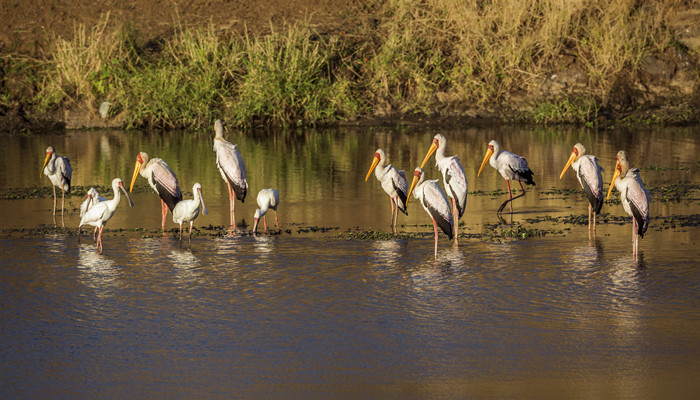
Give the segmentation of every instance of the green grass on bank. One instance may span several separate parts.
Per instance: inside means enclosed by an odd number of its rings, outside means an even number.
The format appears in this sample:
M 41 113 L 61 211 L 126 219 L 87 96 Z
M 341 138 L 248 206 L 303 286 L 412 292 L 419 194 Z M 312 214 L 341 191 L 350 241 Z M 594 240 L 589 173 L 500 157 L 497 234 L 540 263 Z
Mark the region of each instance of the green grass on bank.
M 520 0 L 469 2 L 454 0 L 390 0 L 372 5 L 372 14 L 349 16 L 348 29 L 321 33 L 306 23 L 272 28 L 266 35 L 217 31 L 216 27 L 185 28 L 180 26 L 170 38 L 146 45 L 131 26 L 112 27 L 108 13 L 94 28 L 77 27 L 71 39 L 49 36 L 47 57 L 38 60 L 5 54 L 4 80 L 20 78 L 0 92 L 0 108 L 21 105 L 30 117 L 75 104 L 96 110 L 103 100 L 114 104 L 110 113 L 122 115 L 126 127 L 153 127 L 176 128 L 207 126 L 217 117 L 226 120 L 228 125 L 244 127 L 264 125 L 313 125 L 352 120 L 367 115 L 432 114 L 446 102 L 471 106 L 500 105 L 515 91 L 532 93 L 532 110 L 518 117 L 538 123 L 584 122 L 595 117 L 620 75 L 638 69 L 645 55 L 662 53 L 676 45 L 672 32 L 667 28 L 669 15 L 680 1 Z M 572 97 L 548 98 L 537 90 L 562 60 L 565 56 L 584 73 L 587 91 Z

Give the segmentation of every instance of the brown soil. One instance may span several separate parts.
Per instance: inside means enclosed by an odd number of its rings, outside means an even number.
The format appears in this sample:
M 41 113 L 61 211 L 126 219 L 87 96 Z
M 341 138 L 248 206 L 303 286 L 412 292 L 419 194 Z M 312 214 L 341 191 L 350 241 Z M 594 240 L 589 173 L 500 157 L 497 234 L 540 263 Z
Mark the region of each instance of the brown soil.
M 246 28 L 258 32 L 268 30 L 271 22 L 276 26 L 301 20 L 309 20 L 313 25 L 332 26 L 338 24 L 342 18 L 357 9 L 358 2 L 347 0 L 134 0 L 130 1 L 112 0 L 99 1 L 89 0 L 72 0 L 68 1 L 52 0 L 0 0 L 0 52 L 17 51 L 24 53 L 39 53 L 51 33 L 64 37 L 71 37 L 77 24 L 92 26 L 98 22 L 103 14 L 109 12 L 110 21 L 118 26 L 126 22 L 132 23 L 142 37 L 152 39 L 168 35 L 176 25 L 191 26 L 207 25 L 210 21 L 218 28 L 241 30 Z

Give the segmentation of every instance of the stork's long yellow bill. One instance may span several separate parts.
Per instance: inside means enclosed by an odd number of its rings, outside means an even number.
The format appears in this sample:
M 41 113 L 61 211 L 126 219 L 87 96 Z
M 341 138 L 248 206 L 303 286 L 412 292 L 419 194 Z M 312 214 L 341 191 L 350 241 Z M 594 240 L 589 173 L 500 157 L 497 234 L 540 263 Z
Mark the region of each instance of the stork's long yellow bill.
M 370 168 L 366 176 L 365 181 L 367 181 L 369 177 L 377 165 L 380 161 L 380 159 L 379 158 L 375 156 L 372 163 Z
M 406 202 L 408 202 L 410 199 L 411 194 L 420 178 L 416 175 L 414 175 L 410 188 L 408 193 Z
M 142 165 L 137 159 L 134 172 L 132 178 L 130 186 L 129 192 L 132 192 L 135 181 L 141 168 Z
M 430 147 L 423 161 L 422 162 L 421 167 L 422 169 L 428 160 L 436 150 L 439 147 L 434 143 L 436 142 L 433 142 Z
M 479 176 L 483 169 L 486 164 L 489 160 L 493 154 L 493 150 L 490 148 L 489 148 L 486 153 L 479 170 L 477 176 Z
M 620 173 L 620 168 L 619 170 L 620 164 L 618 160 L 616 163 L 615 170 L 607 195 L 606 200 L 608 200 L 612 191 L 615 182 L 618 177 L 619 177 Z
M 560 175 L 560 178 L 561 180 L 566 171 L 572 163 L 576 157 L 578 155 L 574 152 L 572 152 L 569 159 L 568 160 Z
M 40 171 L 40 175 L 39 177 L 41 178 L 42 173 L 48 162 L 51 156 L 51 153 L 47 153 L 45 160 L 42 167 Z

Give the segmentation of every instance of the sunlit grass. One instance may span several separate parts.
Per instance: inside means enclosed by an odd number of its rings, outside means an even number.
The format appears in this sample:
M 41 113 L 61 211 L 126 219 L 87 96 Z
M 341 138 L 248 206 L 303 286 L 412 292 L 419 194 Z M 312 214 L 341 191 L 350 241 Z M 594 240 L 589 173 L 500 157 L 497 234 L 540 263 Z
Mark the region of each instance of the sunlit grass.
M 176 30 L 153 55 L 138 47 L 138 35 L 130 26 L 112 27 L 107 13 L 95 27 L 76 26 L 72 39 L 49 36 L 49 56 L 44 60 L 22 60 L 29 71 L 25 87 L 31 87 L 30 114 L 72 105 L 95 110 L 103 100 L 113 103 L 112 115 L 120 113 L 126 126 L 175 128 L 207 126 L 219 117 L 232 126 L 247 127 L 263 125 L 305 126 L 352 120 L 363 115 L 431 114 L 438 108 L 440 95 L 465 106 L 502 105 L 516 91 L 533 95 L 530 119 L 540 123 L 584 122 L 605 105 L 621 73 L 636 70 L 646 55 L 673 47 L 673 36 L 666 28 L 667 18 L 677 1 L 641 1 L 551 0 L 468 2 L 453 0 L 392 0 L 372 4 L 375 24 L 358 24 L 348 32 L 321 34 L 306 22 L 272 28 L 265 35 L 219 31 L 213 26 L 186 28 L 175 22 Z M 564 54 L 574 61 L 586 79 L 586 92 L 549 98 L 540 91 L 543 82 L 560 67 L 556 61 Z M 11 106 L 21 97 L 12 93 L 1 93 L 0 102 Z

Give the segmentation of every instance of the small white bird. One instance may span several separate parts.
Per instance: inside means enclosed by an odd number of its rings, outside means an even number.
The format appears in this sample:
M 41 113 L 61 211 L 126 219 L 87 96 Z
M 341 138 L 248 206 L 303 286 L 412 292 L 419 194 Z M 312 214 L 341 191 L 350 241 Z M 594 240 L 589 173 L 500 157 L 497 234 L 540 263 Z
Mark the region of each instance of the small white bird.
M 399 209 L 407 216 L 407 204 L 408 184 L 403 170 L 398 170 L 390 164 L 386 164 L 387 158 L 385 152 L 381 149 L 377 149 L 374 156 L 373 161 L 365 179 L 365 183 L 374 169 L 376 178 L 377 178 L 385 192 L 390 198 L 392 209 L 392 213 L 391 226 L 395 235 Z
M 257 197 L 257 203 L 260 208 L 255 210 L 253 232 L 256 233 L 260 217 L 264 218 L 263 219 L 265 232 L 267 232 L 266 214 L 269 209 L 273 209 L 275 212 L 275 219 L 277 231 L 278 233 L 280 231 L 277 214 L 277 208 L 279 204 L 279 191 L 269 188 L 260 190 Z
M 193 199 L 182 200 L 178 202 L 173 210 L 173 222 L 179 224 L 180 228 L 180 243 L 182 239 L 182 222 L 189 222 L 190 225 L 188 233 L 189 235 L 188 240 L 191 245 L 191 232 L 194 220 L 198 217 L 200 210 L 200 203 L 201 205 L 202 214 L 207 215 L 208 212 L 203 199 L 201 183 L 195 183 L 192 188 L 193 192 Z
M 500 149 L 500 145 L 493 139 L 489 144 L 477 176 L 479 176 L 484 167 L 487 162 L 500 173 L 507 183 L 509 199 L 502 203 L 497 212 L 500 213 L 509 202 L 510 204 L 510 212 L 513 213 L 512 204 L 512 200 L 526 195 L 522 183 L 524 182 L 531 185 L 535 185 L 533 178 L 533 173 L 530 169 L 525 158 L 516 154 Z M 520 195 L 513 197 L 510 188 L 510 180 L 518 180 L 522 191 Z
M 576 143 L 570 157 L 560 175 L 560 179 L 563 177 L 570 164 L 576 173 L 577 178 L 587 197 L 589 202 L 588 210 L 589 214 L 589 222 L 588 229 L 595 232 L 596 228 L 596 215 L 600 213 L 604 200 L 603 184 L 602 173 L 603 169 L 598 163 L 598 159 L 594 156 L 585 154 L 586 148 L 580 143 Z
M 99 203 L 108 200 L 104 197 L 99 195 L 98 191 L 91 186 L 87 194 L 87 198 L 81 203 L 80 210 L 80 217 L 82 218 L 88 210 L 92 208 L 95 205 Z M 96 233 L 98 229 L 96 226 L 93 233 L 93 240 L 96 240 Z
M 62 192 L 62 202 L 61 215 L 63 228 L 65 226 L 64 219 L 65 197 L 65 193 L 70 193 L 72 173 L 73 170 L 67 157 L 58 156 L 51 145 L 46 150 L 46 157 L 41 170 L 50 180 L 52 184 L 54 201 L 53 204 L 53 215 L 54 225 L 56 225 L 56 207 L 57 203 L 56 192 L 56 187 L 60 187 Z
M 445 156 L 446 142 L 446 138 L 441 134 L 436 134 L 430 147 L 421 165 L 421 169 L 435 151 L 436 153 L 436 165 L 443 175 L 443 180 L 447 196 L 452 199 L 452 211 L 454 223 L 454 244 L 458 245 L 458 221 L 465 213 L 468 189 L 468 182 L 463 168 L 457 156 Z
M 121 199 L 121 193 L 118 191 L 121 189 L 127 197 L 130 207 L 133 207 L 133 203 L 124 187 L 121 178 L 115 178 L 112 182 L 112 186 L 114 194 L 113 199 L 100 202 L 89 208 L 81 219 L 78 229 L 78 241 L 80 241 L 80 230 L 83 225 L 90 225 L 99 228 L 99 233 L 97 239 L 97 244 L 98 254 L 101 254 L 102 250 L 102 243 L 101 236 L 103 229 L 107 222 L 114 214 Z
M 649 193 L 645 188 L 637 168 L 630 168 L 627 153 L 622 150 L 617 153 L 617 160 L 614 173 L 607 196 L 608 200 L 612 191 L 613 185 L 617 188 L 620 193 L 621 202 L 626 213 L 632 217 L 633 225 L 633 255 L 636 257 L 638 253 L 638 239 L 643 236 L 647 229 L 650 221 L 649 206 L 651 201 Z
M 241 155 L 238 150 L 237 146 L 227 141 L 223 138 L 223 126 L 221 120 L 215 120 L 215 135 L 213 149 L 216 153 L 216 163 L 222 177 L 227 184 L 230 204 L 230 226 L 235 227 L 235 200 L 236 198 L 242 202 L 244 202 L 247 192 L 248 186 L 246 178 L 246 170 L 244 162 Z
M 438 231 L 437 229 L 438 225 L 451 241 L 453 233 L 453 218 L 450 205 L 446 195 L 440 187 L 437 180 L 430 180 L 424 181 L 424 170 L 419 167 L 414 170 L 414 177 L 409 192 L 409 196 L 415 190 L 414 197 L 419 200 L 425 210 L 431 218 L 433 224 L 435 237 L 435 258 L 437 258 Z

